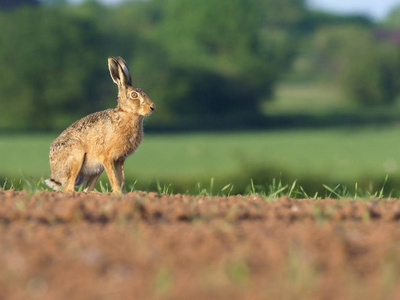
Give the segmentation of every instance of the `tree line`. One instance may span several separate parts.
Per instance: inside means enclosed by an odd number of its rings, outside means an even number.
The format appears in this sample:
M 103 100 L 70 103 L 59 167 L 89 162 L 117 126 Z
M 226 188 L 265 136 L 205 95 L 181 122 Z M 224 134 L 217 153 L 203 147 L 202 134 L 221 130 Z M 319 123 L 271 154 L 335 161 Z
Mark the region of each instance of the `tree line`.
M 131 1 L 108 7 L 95 1 L 87 1 L 75 6 L 63 0 L 46 0 L 37 5 L 22 5 L 12 9 L 0 9 L 0 129 L 60 129 L 88 113 L 115 106 L 117 90 L 109 77 L 106 57 L 119 55 L 125 58 L 131 70 L 134 85 L 145 90 L 157 105 L 158 112 L 152 116 L 151 124 L 159 127 L 192 125 L 201 127 L 203 123 L 242 122 L 260 116 L 260 104 L 271 99 L 276 85 L 285 73 L 289 72 L 295 59 L 303 54 L 310 74 L 336 82 L 348 92 L 349 97 L 361 105 L 392 104 L 400 92 L 400 58 L 399 43 L 378 34 L 377 28 L 388 30 L 399 27 L 396 9 L 381 25 L 361 16 L 343 17 L 309 10 L 304 0 L 164 0 Z

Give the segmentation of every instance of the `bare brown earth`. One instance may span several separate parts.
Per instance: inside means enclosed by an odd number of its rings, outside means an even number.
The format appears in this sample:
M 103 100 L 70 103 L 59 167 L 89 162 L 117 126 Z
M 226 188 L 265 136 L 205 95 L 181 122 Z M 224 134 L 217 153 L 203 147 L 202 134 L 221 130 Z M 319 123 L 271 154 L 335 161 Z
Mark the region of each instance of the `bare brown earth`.
M 267 199 L 258 196 L 202 197 L 135 192 L 119 197 L 107 194 L 39 192 L 33 193 L 0 190 L 0 299 L 276 299 L 400 299 L 400 199 L 352 200 L 345 199 L 301 200 L 287 198 Z

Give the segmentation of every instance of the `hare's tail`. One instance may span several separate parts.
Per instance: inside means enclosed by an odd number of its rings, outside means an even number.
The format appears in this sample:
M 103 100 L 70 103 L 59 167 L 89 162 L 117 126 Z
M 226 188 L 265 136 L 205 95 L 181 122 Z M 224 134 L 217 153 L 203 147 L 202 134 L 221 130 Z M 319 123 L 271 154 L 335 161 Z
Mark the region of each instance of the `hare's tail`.
M 61 189 L 62 184 L 61 183 L 56 181 L 56 180 L 49 178 L 51 179 L 46 179 L 45 181 L 46 185 L 56 191 L 60 191 Z

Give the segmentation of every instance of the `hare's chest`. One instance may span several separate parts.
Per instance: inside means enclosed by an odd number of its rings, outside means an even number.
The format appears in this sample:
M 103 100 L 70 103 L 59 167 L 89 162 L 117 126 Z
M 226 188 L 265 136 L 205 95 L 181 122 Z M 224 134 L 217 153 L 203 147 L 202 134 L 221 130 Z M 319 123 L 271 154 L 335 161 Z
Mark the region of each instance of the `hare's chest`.
M 115 145 L 119 145 L 115 148 L 115 154 L 113 155 L 116 160 L 120 159 L 121 158 L 125 158 L 130 155 L 133 154 L 136 149 L 137 149 L 143 138 L 143 133 L 139 131 L 134 131 L 132 132 L 127 132 L 126 134 L 119 136 L 118 143 L 117 141 Z
M 133 153 L 138 147 L 142 140 L 142 135 L 138 133 L 127 137 L 124 149 L 124 155 L 128 156 L 129 155 Z
M 142 119 L 137 119 L 133 118 L 128 114 L 120 112 L 117 117 L 117 125 L 113 131 L 110 145 L 111 147 L 110 151 L 114 160 L 125 158 L 133 153 L 138 147 L 142 140 L 143 136 L 143 130 Z

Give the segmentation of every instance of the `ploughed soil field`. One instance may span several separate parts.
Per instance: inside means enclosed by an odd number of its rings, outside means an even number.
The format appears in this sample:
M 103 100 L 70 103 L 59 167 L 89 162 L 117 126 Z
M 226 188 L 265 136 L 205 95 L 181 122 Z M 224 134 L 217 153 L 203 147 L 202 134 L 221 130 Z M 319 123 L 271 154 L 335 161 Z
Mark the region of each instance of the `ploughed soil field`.
M 0 190 L 0 299 L 277 299 L 400 299 L 400 199 L 353 200 L 347 199 L 300 200 L 288 198 L 266 199 L 260 196 L 241 196 L 215 197 L 180 195 L 160 195 L 156 193 L 133 192 L 119 197 L 108 194 L 63 193 L 42 191 L 32 193 Z

